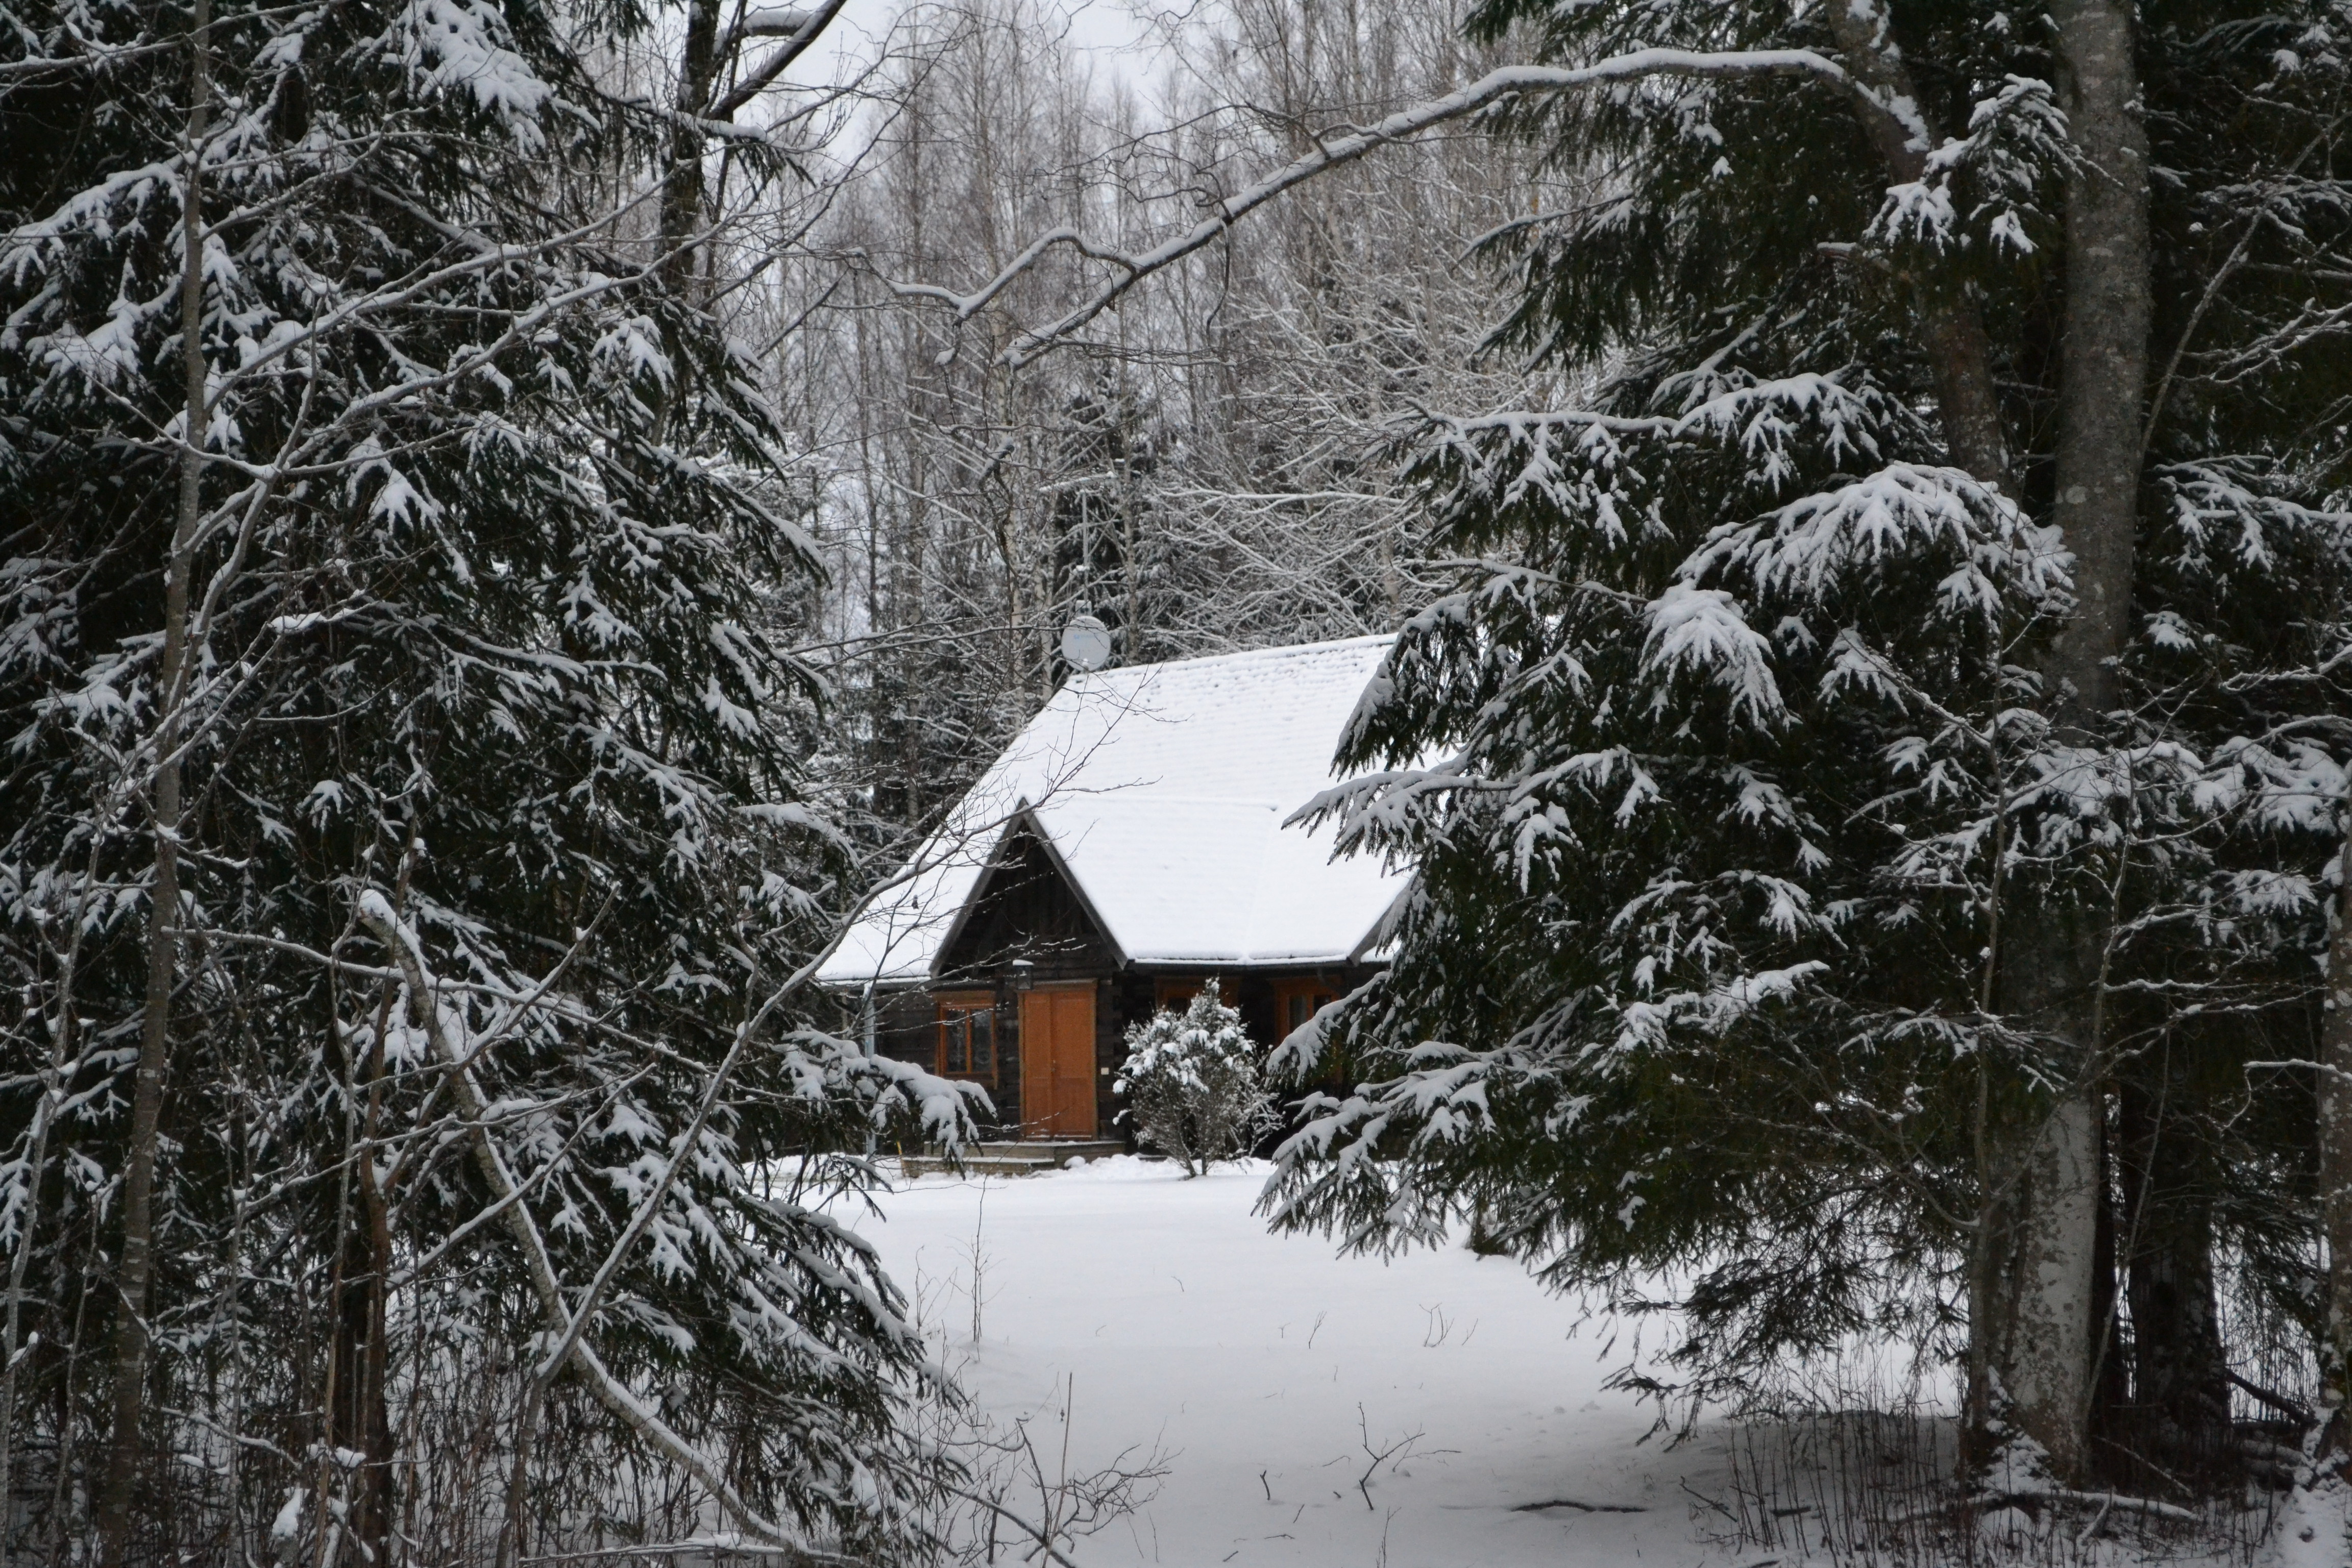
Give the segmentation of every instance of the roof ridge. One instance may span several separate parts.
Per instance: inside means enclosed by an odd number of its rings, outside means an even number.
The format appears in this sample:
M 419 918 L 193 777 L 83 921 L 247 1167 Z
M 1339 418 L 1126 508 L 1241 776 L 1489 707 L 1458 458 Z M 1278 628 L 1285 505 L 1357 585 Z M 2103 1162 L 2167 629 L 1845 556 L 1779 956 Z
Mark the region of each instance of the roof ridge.
M 1243 649 L 1133 665 L 1115 665 L 1086 675 L 1135 674 L 1218 663 L 1276 658 L 1290 658 L 1395 641 L 1398 633 L 1386 632 L 1302 644 L 1290 644 Z

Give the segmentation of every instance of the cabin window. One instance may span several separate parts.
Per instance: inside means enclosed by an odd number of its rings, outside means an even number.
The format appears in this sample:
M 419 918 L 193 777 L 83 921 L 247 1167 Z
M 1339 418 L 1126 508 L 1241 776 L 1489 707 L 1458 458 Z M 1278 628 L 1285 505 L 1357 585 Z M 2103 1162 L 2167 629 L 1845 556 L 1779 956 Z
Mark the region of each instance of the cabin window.
M 1158 981 L 1155 987 L 1155 1005 L 1159 1010 L 1181 1012 L 1187 1008 L 1207 982 L 1203 978 L 1195 976 L 1183 978 L 1164 978 Z M 1221 990 L 1221 1000 L 1227 1005 L 1233 1005 L 1233 997 Z
M 937 1071 L 941 1077 L 979 1080 L 992 1084 L 996 1081 L 998 1051 L 994 998 L 992 994 L 981 993 L 965 995 L 945 995 L 937 999 Z
M 1277 1037 L 1284 1037 L 1303 1026 L 1321 1008 L 1337 1000 L 1336 988 L 1318 981 L 1279 982 L 1276 986 Z

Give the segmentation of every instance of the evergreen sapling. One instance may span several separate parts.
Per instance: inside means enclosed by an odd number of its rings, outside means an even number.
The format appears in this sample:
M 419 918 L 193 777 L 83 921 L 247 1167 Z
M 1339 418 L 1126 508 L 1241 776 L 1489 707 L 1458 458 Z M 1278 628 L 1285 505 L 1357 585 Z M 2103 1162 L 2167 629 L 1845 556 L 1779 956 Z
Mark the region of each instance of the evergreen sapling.
M 1181 1013 L 1164 1008 L 1127 1032 L 1129 1053 L 1114 1089 L 1129 1101 L 1118 1121 L 1134 1128 L 1140 1142 L 1182 1163 L 1189 1176 L 1203 1174 L 1213 1162 L 1243 1156 L 1273 1122 L 1272 1100 L 1263 1088 L 1257 1052 L 1235 1009 L 1223 1004 L 1216 983 L 1211 980 Z

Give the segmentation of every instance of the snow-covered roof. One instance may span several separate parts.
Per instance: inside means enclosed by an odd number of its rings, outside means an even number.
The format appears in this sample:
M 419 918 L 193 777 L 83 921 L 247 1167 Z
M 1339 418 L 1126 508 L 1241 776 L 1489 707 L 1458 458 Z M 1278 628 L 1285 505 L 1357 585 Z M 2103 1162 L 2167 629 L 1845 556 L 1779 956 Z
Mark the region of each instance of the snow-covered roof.
M 1077 674 L 1029 723 L 915 858 L 913 877 L 877 899 L 818 973 L 827 985 L 903 984 L 924 980 L 1004 835 L 1024 815 L 1046 839 L 1127 963 L 1215 966 L 1331 963 L 1360 958 L 1408 879 L 1369 857 L 1333 858 L 1333 828 L 1285 826 L 1285 819 L 1334 782 L 1331 761 L 1342 729 L 1391 645 L 1383 636 Z

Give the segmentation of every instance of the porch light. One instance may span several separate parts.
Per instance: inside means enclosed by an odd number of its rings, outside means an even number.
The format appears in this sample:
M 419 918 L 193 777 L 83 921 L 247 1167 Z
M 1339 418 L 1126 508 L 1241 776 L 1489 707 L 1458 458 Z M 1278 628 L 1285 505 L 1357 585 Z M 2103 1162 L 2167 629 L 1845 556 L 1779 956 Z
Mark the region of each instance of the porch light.
M 1034 987 L 1035 966 L 1032 961 L 1025 959 L 1016 959 L 1009 965 L 1013 987 L 1017 992 L 1027 992 Z

